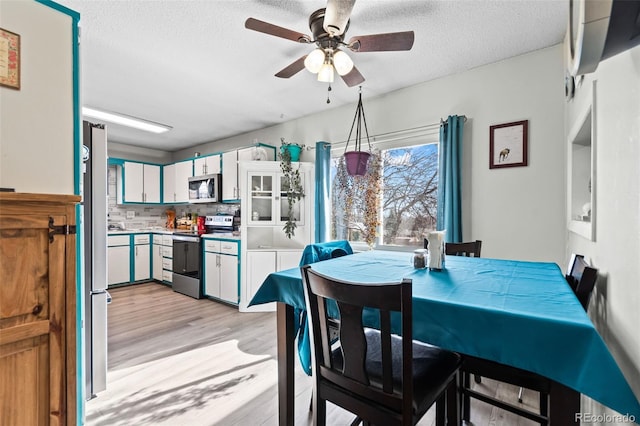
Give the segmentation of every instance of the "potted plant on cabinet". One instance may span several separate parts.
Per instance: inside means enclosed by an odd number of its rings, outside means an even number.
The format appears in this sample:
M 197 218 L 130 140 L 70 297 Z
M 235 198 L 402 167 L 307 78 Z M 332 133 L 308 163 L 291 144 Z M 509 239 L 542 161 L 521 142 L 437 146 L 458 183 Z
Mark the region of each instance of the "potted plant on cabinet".
M 300 157 L 301 151 L 305 146 L 304 144 L 292 143 L 287 142 L 281 137 L 281 144 L 280 151 L 281 155 L 288 154 L 291 162 L 298 162 Z
M 298 161 L 300 151 L 305 145 L 286 143 L 282 137 L 281 141 L 282 143 L 280 155 L 280 164 L 282 172 L 281 192 L 286 192 L 287 202 L 287 219 L 283 229 L 287 237 L 291 239 L 295 234 L 296 223 L 294 210 L 295 204 L 305 196 L 299 169 L 299 165 L 295 167 L 291 162 Z M 292 159 L 294 152 L 298 152 L 296 160 Z M 299 149 L 290 150 L 291 147 Z

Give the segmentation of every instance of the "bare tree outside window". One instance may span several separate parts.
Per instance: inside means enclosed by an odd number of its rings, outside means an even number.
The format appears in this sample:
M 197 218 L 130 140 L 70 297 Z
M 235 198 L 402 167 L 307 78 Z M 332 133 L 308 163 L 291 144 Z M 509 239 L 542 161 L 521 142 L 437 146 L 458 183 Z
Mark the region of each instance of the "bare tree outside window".
M 437 210 L 438 162 L 438 144 L 427 144 L 418 146 L 385 150 L 382 153 L 383 170 L 382 175 L 382 194 L 381 223 L 378 244 L 411 247 L 422 246 L 425 233 L 435 229 Z M 361 203 L 353 203 L 350 207 L 352 211 L 352 218 L 347 225 L 340 219 L 345 206 L 340 200 L 340 191 L 334 183 L 333 190 L 332 229 L 332 238 L 346 238 L 353 242 L 363 241 L 362 232 L 362 218 L 364 214 Z M 336 175 L 339 159 L 334 159 L 332 163 L 332 176 Z M 353 198 L 363 197 L 358 192 L 365 190 L 356 186 Z

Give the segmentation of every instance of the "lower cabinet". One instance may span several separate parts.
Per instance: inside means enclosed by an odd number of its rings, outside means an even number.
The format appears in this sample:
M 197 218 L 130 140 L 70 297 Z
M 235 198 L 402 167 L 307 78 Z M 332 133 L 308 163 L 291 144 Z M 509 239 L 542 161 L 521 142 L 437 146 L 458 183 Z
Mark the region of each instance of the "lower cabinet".
M 238 241 L 204 239 L 204 295 L 222 300 L 232 304 L 237 305 L 239 301 L 239 272 Z
M 108 237 L 107 261 L 108 263 L 107 273 L 108 285 L 127 283 L 130 281 L 130 235 L 116 235 Z
M 302 255 L 302 250 L 283 250 L 261 251 L 247 251 L 246 260 L 246 278 L 241 301 L 241 311 L 246 312 L 275 311 L 275 303 L 263 304 L 251 307 L 247 306 L 264 281 L 270 273 L 277 271 L 294 268 L 298 266 Z
M 155 234 L 153 235 L 152 254 L 152 278 L 157 281 L 168 283 L 172 283 L 172 256 L 173 252 L 172 243 L 172 235 Z
M 157 281 L 162 281 L 163 273 L 163 267 L 162 262 L 163 258 L 162 253 L 162 235 L 158 234 L 154 234 L 152 241 L 152 278 Z
M 142 235 L 133 235 L 134 244 L 133 251 L 134 249 L 133 270 L 133 281 L 149 280 L 151 277 L 151 268 L 150 238 L 148 234 Z
M 109 286 L 149 280 L 153 277 L 156 280 L 157 272 L 156 259 L 157 253 L 155 249 L 152 255 L 151 235 L 149 234 L 125 234 L 121 235 L 108 235 L 107 264 L 107 281 Z M 152 273 L 152 256 L 154 261 L 153 276 Z M 159 265 L 164 265 L 163 259 L 160 259 Z M 164 275 L 164 270 L 162 270 L 161 280 Z

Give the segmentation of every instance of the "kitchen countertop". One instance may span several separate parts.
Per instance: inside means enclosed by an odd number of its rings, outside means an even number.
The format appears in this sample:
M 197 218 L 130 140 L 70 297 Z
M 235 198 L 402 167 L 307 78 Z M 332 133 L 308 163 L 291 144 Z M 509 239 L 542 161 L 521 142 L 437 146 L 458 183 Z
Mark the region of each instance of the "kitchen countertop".
M 170 235 L 176 232 L 184 232 L 184 230 L 178 230 L 162 228 L 145 228 L 143 229 L 115 230 L 108 230 L 108 235 L 117 235 L 140 234 L 165 234 Z M 218 239 L 235 240 L 240 241 L 241 238 L 240 235 L 233 235 L 230 233 L 213 233 L 209 234 L 202 234 L 201 238 L 209 239 L 213 238 Z

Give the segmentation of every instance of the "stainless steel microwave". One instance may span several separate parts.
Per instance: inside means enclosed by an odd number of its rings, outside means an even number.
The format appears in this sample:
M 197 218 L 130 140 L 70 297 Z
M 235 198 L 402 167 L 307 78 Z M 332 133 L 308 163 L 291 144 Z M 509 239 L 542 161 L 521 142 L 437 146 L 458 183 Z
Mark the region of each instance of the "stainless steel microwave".
M 220 201 L 221 187 L 221 174 L 211 174 L 209 175 L 196 176 L 188 178 L 189 192 L 189 203 L 212 203 Z

